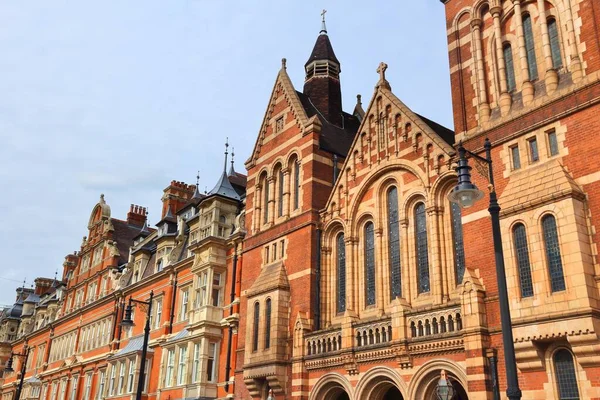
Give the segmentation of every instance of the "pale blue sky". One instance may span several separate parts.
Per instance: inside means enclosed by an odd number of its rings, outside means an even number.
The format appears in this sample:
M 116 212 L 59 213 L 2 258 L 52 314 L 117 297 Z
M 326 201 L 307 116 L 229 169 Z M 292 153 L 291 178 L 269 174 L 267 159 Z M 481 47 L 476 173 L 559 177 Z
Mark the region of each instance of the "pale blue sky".
M 344 109 L 351 112 L 358 92 L 367 106 L 377 80 L 376 67 L 383 60 L 390 66 L 386 74 L 395 94 L 414 110 L 452 128 L 444 7 L 438 0 L 305 1 L 229 0 L 104 0 L 100 1 L 64 0 L 4 0 L 0 2 L 0 182 L 2 190 L 0 209 L 3 264 L 0 270 L 0 304 L 12 304 L 17 281 L 60 273 L 65 254 L 79 249 L 91 210 L 103 192 L 115 218 L 124 218 L 131 202 L 148 207 L 152 223 L 158 222 L 161 192 L 174 179 L 194 184 L 196 171 L 200 169 L 201 187 L 212 188 L 222 167 L 223 144 L 227 135 L 236 151 L 236 170 L 240 171 L 250 154 L 283 56 L 287 58 L 288 72 L 297 90 L 302 90 L 304 66 L 320 29 L 320 9 L 327 9 L 327 29 L 340 64 Z

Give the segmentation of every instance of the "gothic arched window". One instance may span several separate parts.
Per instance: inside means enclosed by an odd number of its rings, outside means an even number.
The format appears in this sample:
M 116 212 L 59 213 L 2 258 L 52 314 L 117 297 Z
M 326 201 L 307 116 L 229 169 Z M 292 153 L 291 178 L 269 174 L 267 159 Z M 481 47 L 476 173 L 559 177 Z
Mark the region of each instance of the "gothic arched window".
M 268 211 L 269 205 L 269 182 L 267 177 L 265 174 L 263 182 L 263 224 L 265 224 L 268 222 L 269 214 L 268 216 L 269 210 Z
M 297 159 L 294 163 L 294 210 L 298 209 L 299 205 L 300 187 L 300 163 Z
M 425 293 L 430 291 L 430 278 L 429 273 L 428 250 L 427 230 L 426 219 L 426 212 L 424 203 L 419 203 L 415 209 L 415 230 L 417 265 L 418 293 Z
M 270 348 L 271 325 L 271 300 L 269 297 L 266 301 L 265 312 L 265 344 L 264 348 L 266 349 Z
M 375 255 L 374 232 L 374 226 L 372 222 L 368 222 L 364 228 L 364 241 L 365 275 L 365 304 L 368 306 L 375 304 Z
M 559 394 L 559 399 L 571 400 L 572 399 L 580 399 L 579 395 L 576 375 L 573 357 L 570 351 L 566 349 L 560 349 L 554 353 L 553 359 L 556 381 Z
M 457 203 L 451 202 L 452 233 L 454 256 L 455 271 L 457 284 L 461 284 L 463 280 L 465 269 L 465 264 L 464 243 L 463 239 L 462 216 L 461 208 Z
M 557 24 L 555 18 L 549 18 L 547 22 L 548 32 L 550 44 L 553 67 L 556 69 L 562 67 L 562 61 L 560 49 L 560 44 Z
M 283 170 L 280 168 L 278 172 L 278 180 L 277 185 L 278 183 L 278 215 L 280 218 L 283 214 L 283 205 L 284 183 L 284 177 Z
M 565 284 L 557 231 L 556 220 L 553 215 L 547 215 L 542 218 L 542 227 L 547 261 L 551 284 L 552 293 L 553 292 L 565 290 Z
M 392 187 L 388 191 L 387 196 L 388 226 L 389 265 L 390 271 L 390 291 L 391 299 L 402 297 L 401 278 L 400 238 L 398 206 L 398 196 L 396 187 Z
M 507 89 L 509 92 L 514 90 L 516 86 L 515 83 L 514 67 L 512 49 L 511 45 L 507 43 L 503 47 L 503 52 L 505 63 L 505 76 L 507 83 Z
M 514 226 L 513 231 L 513 238 L 518 268 L 518 273 L 520 282 L 521 294 L 522 297 L 529 297 L 533 296 L 533 289 L 530 263 L 526 232 L 524 225 L 520 223 Z
M 254 305 L 254 316 L 253 337 L 253 344 L 252 348 L 254 352 L 258 350 L 258 342 L 260 315 L 260 306 L 258 302 L 257 301 Z
M 340 233 L 337 237 L 336 242 L 337 268 L 337 312 L 340 313 L 346 311 L 346 300 L 345 296 L 346 292 L 346 268 L 345 247 L 344 234 Z
M 530 80 L 532 81 L 538 79 L 537 65 L 535 53 L 535 47 L 533 35 L 532 23 L 531 18 L 529 14 L 525 14 L 522 19 L 526 51 L 527 60 Z

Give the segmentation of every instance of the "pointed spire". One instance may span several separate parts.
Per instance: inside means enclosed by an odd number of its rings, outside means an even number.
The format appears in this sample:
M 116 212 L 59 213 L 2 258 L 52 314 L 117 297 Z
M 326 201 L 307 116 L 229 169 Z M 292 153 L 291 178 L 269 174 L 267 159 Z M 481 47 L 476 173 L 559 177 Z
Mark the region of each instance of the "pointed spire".
M 327 11 L 328 10 L 323 9 L 321 13 L 322 19 L 322 24 L 320 34 L 325 34 L 326 36 L 327 32 L 325 20 L 325 15 Z
M 227 170 L 227 166 L 228 152 L 229 143 L 228 145 L 228 137 L 226 138 L 225 149 L 225 153 L 224 170 L 223 168 L 224 174 Z
M 232 147 L 231 159 L 230 163 L 231 163 L 230 169 L 228 173 L 228 176 L 231 176 L 235 174 L 234 165 L 234 156 L 235 156 L 234 152 L 234 148 Z
M 199 190 L 199 180 L 200 176 L 199 175 L 199 171 L 197 172 L 196 181 L 196 186 L 195 191 L 192 197 L 193 199 L 197 199 L 201 197 L 203 197 L 202 196 Z

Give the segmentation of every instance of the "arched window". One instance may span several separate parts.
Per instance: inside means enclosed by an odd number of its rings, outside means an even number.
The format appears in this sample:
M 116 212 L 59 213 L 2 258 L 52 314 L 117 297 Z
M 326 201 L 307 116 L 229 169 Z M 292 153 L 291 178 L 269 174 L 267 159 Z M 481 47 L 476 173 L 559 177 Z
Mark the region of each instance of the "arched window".
M 528 248 L 526 232 L 524 225 L 520 223 L 514 226 L 513 231 L 513 239 L 517 261 L 521 292 L 521 297 L 529 297 L 533 296 L 533 289 L 531 271 Z
M 530 80 L 534 80 L 538 79 L 537 65 L 535 53 L 535 47 L 533 35 L 532 23 L 531 18 L 529 14 L 525 14 L 522 19 L 526 51 L 527 60 Z
M 260 306 L 258 302 L 257 301 L 254 305 L 254 316 L 253 337 L 253 348 L 252 346 L 253 351 L 257 351 L 258 349 L 258 339 L 259 332 L 260 310 Z
M 426 212 L 424 203 L 419 203 L 415 209 L 415 233 L 416 245 L 417 267 L 418 289 L 418 293 L 425 293 L 430 291 L 430 278 L 429 273 L 428 250 L 427 230 L 426 221 Z
M 566 289 L 564 278 L 563 270 L 557 232 L 556 220 L 553 215 L 545 215 L 542 220 L 542 227 L 547 261 L 551 284 L 552 292 L 561 291 Z
M 375 255 L 374 232 L 374 226 L 372 222 L 368 222 L 364 228 L 364 247 L 365 269 L 365 302 L 366 306 L 375 305 Z
M 503 52 L 505 63 L 505 72 L 507 84 L 507 89 L 509 92 L 515 90 L 515 82 L 514 67 L 512 49 L 511 45 L 507 43 L 503 47 Z
M 389 265 L 390 271 L 390 291 L 391 299 L 402 297 L 401 278 L 400 240 L 398 204 L 398 196 L 396 187 L 392 187 L 388 191 L 387 196 L 388 226 Z
M 557 24 L 555 18 L 549 18 L 547 22 L 548 31 L 551 50 L 551 54 L 554 68 L 559 69 L 562 65 L 562 61 L 560 49 L 560 44 Z
M 451 202 L 452 233 L 454 256 L 456 283 L 461 284 L 463 280 L 465 269 L 465 264 L 464 243 L 463 239 L 462 216 L 461 208 L 457 203 Z
M 280 168 L 278 172 L 278 183 L 277 181 L 278 189 L 278 215 L 280 218 L 283 214 L 283 205 L 284 183 L 284 177 L 283 170 Z
M 553 359 L 556 381 L 559 394 L 559 399 L 571 400 L 572 399 L 580 399 L 579 395 L 576 375 L 573 357 L 570 351 L 566 349 L 560 349 L 554 353 Z
M 268 216 L 269 210 L 269 182 L 267 177 L 265 173 L 263 180 L 263 224 L 265 224 L 268 222 L 269 214 Z
M 346 311 L 346 268 L 345 247 L 344 234 L 340 233 L 337 237 L 336 242 L 337 268 L 337 312 L 340 313 Z
M 264 348 L 266 349 L 270 348 L 271 325 L 271 300 L 270 298 L 266 300 L 265 313 L 265 346 Z
M 300 163 L 297 159 L 294 163 L 294 210 L 298 209 L 299 207 L 300 185 Z

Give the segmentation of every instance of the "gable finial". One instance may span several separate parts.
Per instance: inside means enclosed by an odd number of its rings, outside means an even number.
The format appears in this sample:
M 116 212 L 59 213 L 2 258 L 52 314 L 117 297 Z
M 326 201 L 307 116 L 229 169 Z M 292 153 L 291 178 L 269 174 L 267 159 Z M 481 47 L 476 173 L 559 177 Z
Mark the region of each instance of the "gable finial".
M 226 137 L 225 149 L 225 153 L 224 170 L 222 171 L 226 172 L 227 171 L 227 167 L 228 151 L 229 144 L 228 141 L 228 137 Z
M 378 87 L 382 85 L 388 89 L 389 90 L 391 90 L 389 83 L 386 79 L 385 74 L 388 67 L 388 65 L 384 62 L 380 62 L 380 63 L 377 69 L 377 72 L 380 76 L 377 86 Z
M 234 152 L 234 148 L 232 145 L 231 162 L 230 160 L 231 166 L 228 175 L 229 176 L 231 176 L 235 174 L 234 165 L 234 156 L 235 156 Z
M 327 31 L 325 21 L 325 15 L 327 11 L 328 10 L 323 9 L 321 13 L 322 19 L 322 25 L 321 29 L 320 34 L 327 34 Z
M 286 62 L 287 64 L 287 60 L 286 58 L 282 58 L 281 62 L 282 66 L 282 70 L 286 70 L 287 69 Z
M 199 178 L 200 178 L 199 174 L 199 170 L 197 171 L 196 182 L 196 187 L 198 187 L 199 183 Z

